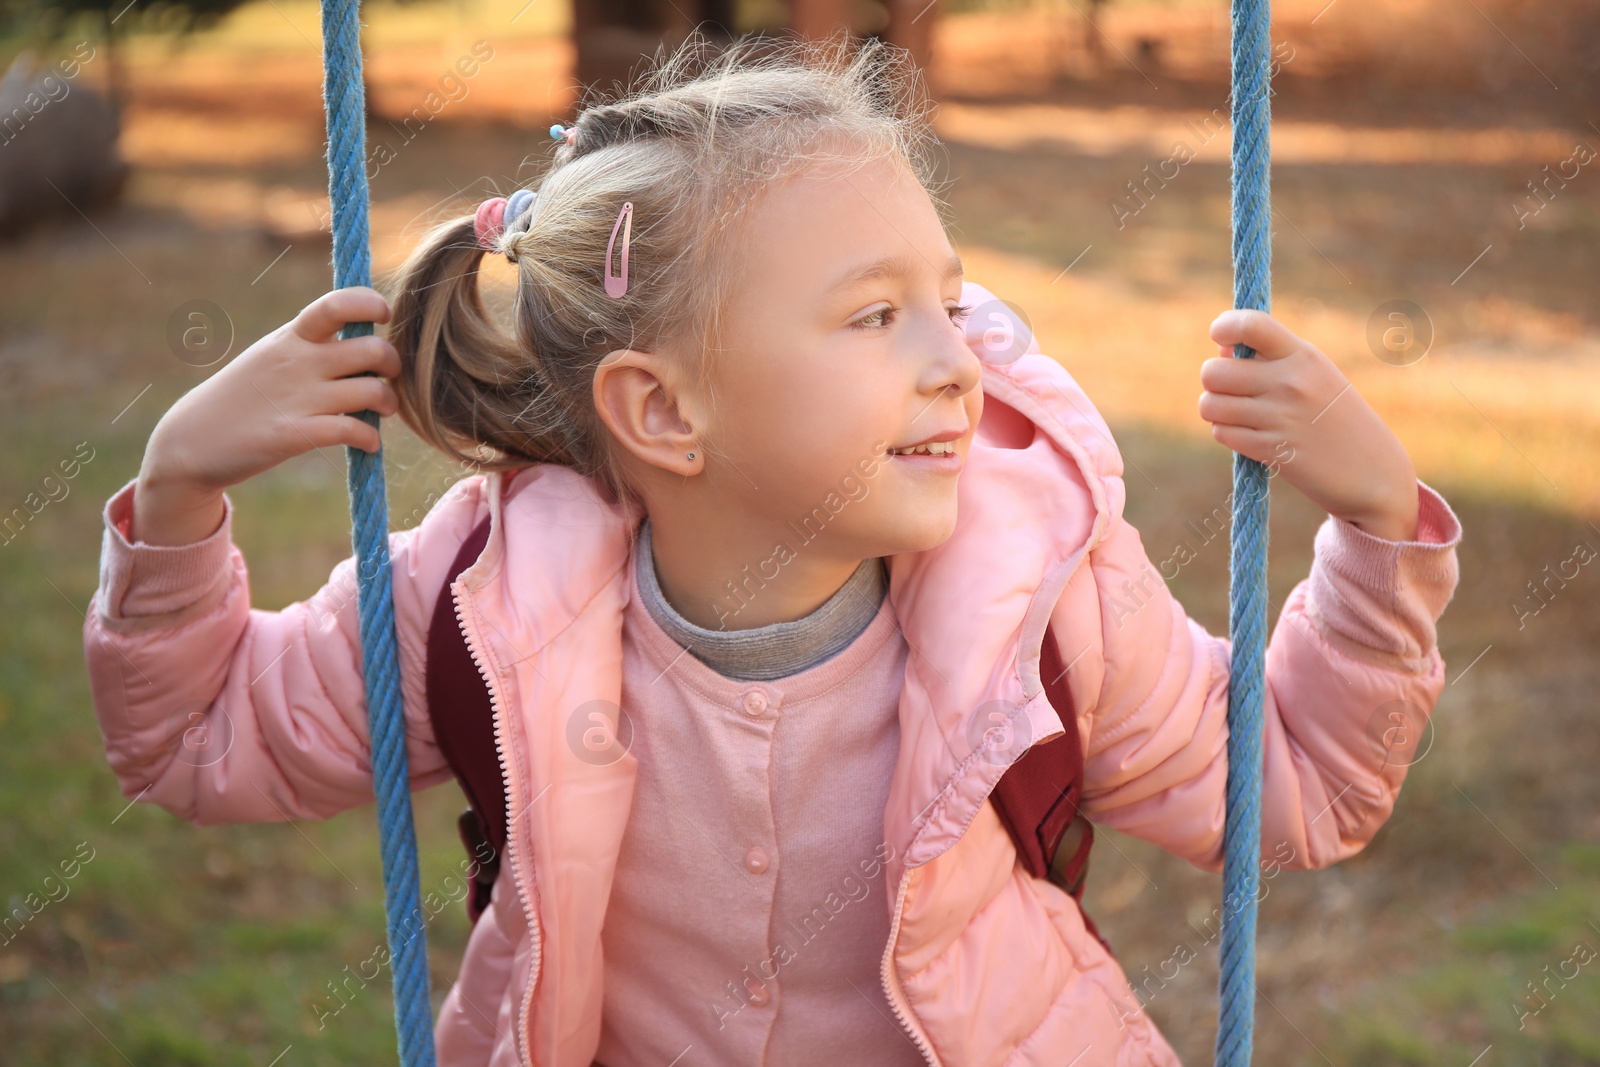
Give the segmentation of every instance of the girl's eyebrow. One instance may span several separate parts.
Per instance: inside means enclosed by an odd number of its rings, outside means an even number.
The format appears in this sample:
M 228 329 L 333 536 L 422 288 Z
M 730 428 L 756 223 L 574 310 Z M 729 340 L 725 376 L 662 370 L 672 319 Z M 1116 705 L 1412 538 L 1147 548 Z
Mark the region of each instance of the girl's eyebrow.
M 912 256 L 903 254 L 886 256 L 864 267 L 849 272 L 824 290 L 825 295 L 859 286 L 868 282 L 893 277 L 906 277 L 916 273 L 916 261 Z M 964 276 L 964 265 L 957 254 L 948 261 L 941 281 L 947 281 Z

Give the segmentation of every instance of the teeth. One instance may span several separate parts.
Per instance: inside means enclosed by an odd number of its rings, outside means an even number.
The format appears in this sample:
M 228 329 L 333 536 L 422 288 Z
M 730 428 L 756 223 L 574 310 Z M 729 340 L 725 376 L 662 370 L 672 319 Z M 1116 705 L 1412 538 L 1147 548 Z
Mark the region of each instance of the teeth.
M 953 442 L 933 442 L 928 444 L 916 446 L 911 448 L 890 450 L 895 454 L 899 455 L 918 454 L 926 454 L 941 455 L 953 452 L 955 447 Z

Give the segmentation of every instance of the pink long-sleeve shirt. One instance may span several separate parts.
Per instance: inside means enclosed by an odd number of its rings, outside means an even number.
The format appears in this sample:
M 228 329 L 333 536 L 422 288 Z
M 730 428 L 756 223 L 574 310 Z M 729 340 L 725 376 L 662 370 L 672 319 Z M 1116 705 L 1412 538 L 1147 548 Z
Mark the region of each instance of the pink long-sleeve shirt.
M 639 773 L 604 926 L 605 984 L 599 1062 L 605 1067 L 653 1067 L 670 1062 L 808 1067 L 828 1063 L 915 1067 L 923 1058 L 894 1022 L 877 975 L 890 921 L 883 883 L 883 810 L 899 744 L 898 699 L 907 649 L 886 596 L 861 632 L 841 650 L 813 665 L 772 680 L 740 680 L 720 673 L 680 647 L 648 609 L 662 610 L 656 590 L 640 588 L 651 579 L 647 540 L 632 565 L 633 591 L 624 613 L 622 706 L 628 712 Z M 853 606 L 840 621 L 849 628 L 860 611 Z M 859 574 L 855 586 L 883 592 Z

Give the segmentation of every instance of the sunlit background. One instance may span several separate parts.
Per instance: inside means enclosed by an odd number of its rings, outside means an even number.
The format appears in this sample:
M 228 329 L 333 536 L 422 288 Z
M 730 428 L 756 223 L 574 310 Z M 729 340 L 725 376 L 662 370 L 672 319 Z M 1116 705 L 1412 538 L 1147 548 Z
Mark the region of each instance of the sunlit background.
M 1273 11 L 1273 313 L 1335 360 L 1461 517 L 1460 584 L 1438 627 L 1448 682 L 1393 817 L 1364 852 L 1332 869 L 1273 876 L 1260 912 L 1256 1063 L 1275 1065 L 1600 1065 L 1600 563 L 1600 6 L 1590 0 L 1279 0 Z M 331 286 L 319 7 L 303 0 L 156 8 L 140 3 L 45 5 L 6 0 L 0 95 L 0 589 L 0 1062 L 19 1065 L 366 1064 L 393 1056 L 388 975 L 333 1000 L 384 937 L 374 806 L 326 822 L 195 828 L 152 805 L 128 805 L 106 764 L 85 678 L 80 628 L 97 576 L 103 502 L 136 473 L 150 430 L 175 399 Z M 1169 582 L 1188 612 L 1215 634 L 1227 634 L 1227 542 L 1194 532 L 1230 492 L 1230 457 L 1195 411 L 1210 319 L 1230 304 L 1228 10 L 1223 1 L 1055 0 L 1034 4 L 617 0 L 577 10 L 558 0 L 464 0 L 363 6 L 374 273 L 390 272 L 427 226 L 517 187 L 543 165 L 550 127 L 699 24 L 732 32 L 825 32 L 841 23 L 911 48 L 937 101 L 957 246 L 972 278 L 1011 303 L 1107 416 L 1127 463 L 1128 515 L 1158 562 L 1183 542 L 1200 550 Z M 1084 902 L 1186 1064 L 1212 1062 L 1220 880 L 1131 837 L 1100 830 Z M 309 597 L 350 549 L 343 448 L 311 453 L 230 491 L 258 609 Z M 413 526 L 458 474 L 386 419 L 386 459 L 393 526 Z M 1321 511 L 1281 483 L 1272 495 L 1270 620 L 1308 568 Z M 454 783 L 415 796 L 424 891 L 445 894 L 463 856 L 454 820 L 464 802 Z M 456 976 L 469 925 L 459 895 L 428 926 L 435 1006 Z M 503 295 L 511 270 L 493 259 L 484 271 Z M 208 330 L 183 335 L 199 308 Z

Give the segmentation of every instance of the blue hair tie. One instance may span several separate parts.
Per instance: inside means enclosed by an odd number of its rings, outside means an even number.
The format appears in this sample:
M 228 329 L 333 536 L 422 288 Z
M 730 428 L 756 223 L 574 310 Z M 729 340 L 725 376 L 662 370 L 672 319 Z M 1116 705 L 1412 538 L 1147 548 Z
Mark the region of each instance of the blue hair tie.
M 515 220 L 519 220 L 532 203 L 536 195 L 533 191 L 526 189 L 518 189 L 507 198 L 507 204 L 504 217 L 505 224 L 509 228 Z

